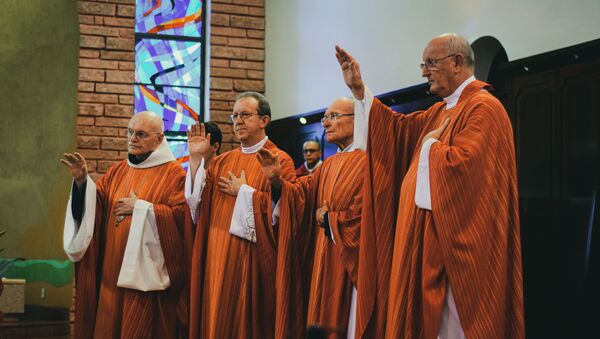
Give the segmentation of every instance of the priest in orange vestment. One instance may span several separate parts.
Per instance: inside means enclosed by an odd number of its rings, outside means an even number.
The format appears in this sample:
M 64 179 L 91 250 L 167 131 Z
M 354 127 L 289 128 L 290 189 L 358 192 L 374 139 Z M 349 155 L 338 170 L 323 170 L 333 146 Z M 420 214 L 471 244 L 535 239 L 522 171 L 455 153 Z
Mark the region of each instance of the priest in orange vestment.
M 295 178 L 293 162 L 289 156 L 275 146 L 266 136 L 265 130 L 270 120 L 270 109 L 267 100 L 260 93 L 246 92 L 239 95 L 231 116 L 236 137 L 241 141 L 241 147 L 222 154 L 213 159 L 206 170 L 203 161 L 204 155 L 209 151 L 208 138 L 202 126 L 195 126 L 189 135 L 190 170 L 186 179 L 186 195 L 193 217 L 197 222 L 191 270 L 190 331 L 191 338 L 273 338 L 275 326 L 275 284 L 277 243 L 276 222 L 273 217 L 271 187 L 256 157 L 257 150 L 265 147 L 282 159 L 282 175 L 287 181 Z
M 278 162 L 266 149 L 258 152 L 265 172 L 275 189 L 282 191 L 279 206 L 280 213 L 277 278 L 277 317 L 276 338 L 304 338 L 307 327 L 325 334 L 329 338 L 340 338 L 353 337 L 356 299 L 356 283 L 358 264 L 358 244 L 360 233 L 360 218 L 364 161 L 364 151 L 355 148 L 353 143 L 354 103 L 351 98 L 341 98 L 334 101 L 327 110 L 322 120 L 327 142 L 336 144 L 340 151 L 327 159 L 309 176 L 301 177 L 295 182 L 281 180 Z
M 187 280 L 184 251 L 186 236 L 190 238 L 192 224 L 183 193 L 185 173 L 170 151 L 163 134 L 163 124 L 160 117 L 150 112 L 142 112 L 131 118 L 128 129 L 128 141 L 129 157 L 113 166 L 96 183 L 88 176 L 86 161 L 79 153 L 65 155 L 61 162 L 71 170 L 74 182 L 65 220 L 64 247 L 69 258 L 75 262 L 75 338 L 170 338 L 187 336 Z
M 487 91 L 488 85 L 474 79 L 473 53 L 467 41 L 454 34 L 446 34 L 432 40 L 423 51 L 422 75 L 428 79 L 431 92 L 445 99 L 425 111 L 406 115 L 397 114 L 377 100 L 362 83 L 358 62 L 338 46 L 336 55 L 344 73 L 344 79 L 358 101 L 356 105 L 355 138 L 366 140 L 367 166 L 360 248 L 358 318 L 357 336 L 369 337 L 409 338 L 523 338 L 524 328 L 521 259 L 516 170 L 512 128 L 506 112 L 498 100 Z

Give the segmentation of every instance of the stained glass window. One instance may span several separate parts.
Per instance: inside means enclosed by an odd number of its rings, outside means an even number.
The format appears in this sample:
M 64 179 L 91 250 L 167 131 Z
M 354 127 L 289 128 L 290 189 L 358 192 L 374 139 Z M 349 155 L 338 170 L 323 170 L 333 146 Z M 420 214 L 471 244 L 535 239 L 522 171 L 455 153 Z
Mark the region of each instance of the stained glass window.
M 149 110 L 162 116 L 165 127 L 165 135 L 172 151 L 185 168 L 187 167 L 188 152 L 184 133 L 190 125 L 202 120 L 203 113 L 205 30 L 204 24 L 205 2 L 201 0 L 137 0 L 136 5 L 135 34 L 135 66 L 134 113 Z

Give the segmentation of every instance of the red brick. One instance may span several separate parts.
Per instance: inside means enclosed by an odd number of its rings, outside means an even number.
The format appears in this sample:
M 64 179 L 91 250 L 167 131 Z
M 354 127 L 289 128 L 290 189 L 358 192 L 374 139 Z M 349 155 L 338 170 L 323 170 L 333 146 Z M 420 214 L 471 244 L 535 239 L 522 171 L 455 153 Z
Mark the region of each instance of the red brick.
M 106 82 L 113 83 L 123 83 L 132 84 L 134 80 L 134 72 L 128 71 L 106 71 Z
M 211 18 L 211 27 L 218 26 L 229 26 L 230 20 L 229 15 L 225 14 L 212 13 Z
M 80 58 L 98 58 L 100 54 L 100 51 L 96 50 L 85 49 L 81 49 L 80 48 L 79 53 Z
M 228 45 L 228 38 L 226 37 L 214 36 L 216 37 L 211 37 L 210 41 L 211 45 Z
M 246 58 L 247 60 L 260 61 L 264 61 L 265 58 L 265 54 L 264 50 L 258 49 L 247 49 L 246 54 Z
M 246 70 L 242 69 L 222 68 L 214 67 L 212 68 L 211 69 L 211 76 L 218 77 L 239 78 L 246 78 Z
M 255 38 L 264 39 L 265 37 L 265 35 L 264 30 L 247 30 L 247 36 L 250 38 Z
M 246 49 L 242 48 L 217 46 L 211 46 L 211 56 L 232 59 L 246 59 Z
M 94 19 L 94 23 L 97 25 L 103 25 L 103 17 L 99 16 L 95 16 Z
M 248 14 L 248 7 L 246 6 L 231 5 L 215 3 L 213 2 L 211 6 L 211 11 L 214 13 L 240 14 Z
M 118 37 L 119 35 L 119 30 L 116 28 L 107 27 L 95 25 L 86 25 L 80 24 L 79 26 L 80 34 L 84 34 L 102 36 L 107 36 Z
M 249 7 L 249 9 L 248 14 L 252 16 L 264 17 L 265 15 L 265 9 L 263 8 L 253 7 Z
M 123 137 L 128 137 L 128 135 L 127 128 L 119 128 L 118 131 L 118 136 Z
M 217 36 L 225 36 L 242 37 L 246 37 L 246 30 L 244 29 L 225 27 L 211 27 L 211 34 Z
M 100 36 L 99 36 L 80 35 L 80 47 L 85 48 L 104 48 L 105 46 L 105 38 Z
M 233 0 L 233 3 L 236 4 L 247 5 L 251 6 L 264 7 L 265 5 L 265 0 Z
M 105 110 L 105 114 L 106 116 L 117 117 L 129 117 L 133 116 L 133 108 L 132 106 L 120 105 L 106 105 Z
M 78 136 L 77 139 L 77 145 L 78 149 L 98 149 L 100 144 L 100 137 L 90 136 Z
M 118 65 L 118 61 L 110 61 L 91 59 L 80 59 L 80 67 L 85 68 L 106 69 L 117 69 Z
M 136 2 L 136 0 L 97 0 L 95 1 L 102 2 L 112 3 L 123 4 L 130 4 L 134 5 Z
M 229 60 L 225 59 L 221 59 L 211 58 L 210 65 L 211 63 L 211 67 L 229 67 Z
M 237 60 L 231 60 L 230 65 L 231 68 L 241 68 L 255 70 L 264 70 L 264 63 L 262 62 L 243 61 Z
M 82 81 L 104 81 L 104 76 L 105 72 L 104 70 L 94 69 L 89 69 L 81 68 L 79 71 L 79 80 Z
M 233 2 L 233 0 L 212 0 L 211 3 L 227 3 L 229 4 Z
M 210 113 L 210 117 L 212 121 L 224 123 L 231 123 L 231 119 L 230 116 L 232 113 L 231 111 L 227 111 L 211 110 Z
M 264 79 L 264 73 L 265 72 L 261 71 L 248 70 L 247 72 L 248 76 L 246 76 L 250 79 Z
M 230 90 L 233 88 L 233 82 L 231 79 L 219 78 L 215 78 L 213 76 L 210 80 L 210 84 L 211 88 L 215 89 Z
M 109 17 L 105 17 L 104 20 L 104 25 L 108 26 L 127 27 L 133 29 L 134 27 L 134 19 L 123 18 Z
M 264 48 L 265 44 L 264 40 L 260 39 L 249 39 L 233 38 L 229 38 L 228 41 L 229 46 L 241 47 L 258 48 Z
M 96 2 L 86 1 L 78 1 L 77 3 L 78 9 L 79 14 L 88 14 L 101 15 L 114 16 L 115 12 L 116 4 L 105 4 Z
M 114 150 L 127 150 L 127 145 L 128 141 L 127 138 L 104 138 L 106 137 L 102 138 L 101 149 Z
M 117 16 L 123 17 L 127 17 L 134 18 L 135 16 L 135 6 L 122 5 L 118 5 L 117 8 Z
M 233 105 L 231 102 L 227 101 L 221 101 L 211 100 L 210 103 L 210 109 L 221 110 L 231 110 L 233 106 Z
M 98 150 L 90 150 L 84 149 L 79 152 L 87 159 L 108 160 L 117 160 L 121 159 L 121 156 L 120 156 L 118 151 Z
M 108 94 L 86 93 L 79 93 L 78 97 L 80 102 L 104 103 L 117 103 L 118 101 L 118 96 L 113 94 Z
M 135 32 L 133 28 L 133 27 L 131 28 L 120 28 L 119 31 L 119 36 L 125 38 L 132 38 L 135 36 Z
M 210 95 L 210 100 L 224 100 L 235 101 L 237 94 L 236 92 L 228 91 L 229 92 L 219 91 L 215 91 L 211 90 Z
M 78 129 L 79 135 L 98 136 L 117 136 L 118 134 L 118 130 L 117 128 L 109 127 L 83 126 L 79 126 Z
M 134 47 L 134 39 L 128 38 L 116 38 L 108 37 L 110 38 L 106 38 L 106 48 L 110 50 L 121 50 L 132 51 Z
M 86 117 L 78 116 L 77 119 L 77 123 L 78 127 L 80 125 L 93 126 L 95 121 L 94 117 Z
M 121 70 L 134 70 L 135 66 L 134 62 L 119 61 L 118 65 L 118 69 Z
M 249 91 L 264 92 L 265 88 L 265 86 L 264 81 L 250 80 L 234 80 L 234 89 L 237 91 Z
M 100 83 L 96 84 L 96 92 L 101 93 L 107 93 L 128 94 L 133 94 L 133 85 L 129 84 L 125 85 L 126 84 L 109 84 Z
M 134 101 L 134 96 L 132 95 L 119 95 L 119 104 L 126 104 L 133 105 Z
M 90 171 L 90 174 L 89 174 L 92 179 L 96 182 L 101 178 L 103 173 L 99 173 Z M 89 164 L 88 167 L 89 169 Z M 72 331 L 71 333 L 73 333 Z
M 103 160 L 99 160 L 98 162 L 97 169 L 99 172 L 104 173 L 112 166 L 118 163 L 119 163 L 119 161 Z
M 135 61 L 134 60 L 134 52 L 108 51 L 104 50 L 100 52 L 100 59 L 111 60 Z
M 257 18 L 244 16 L 240 16 L 232 15 L 230 19 L 230 26 L 235 27 L 253 29 L 259 29 L 264 30 L 265 26 L 265 22 L 264 18 Z
M 94 83 L 92 82 L 85 82 L 79 81 L 78 84 L 78 90 L 81 92 L 93 92 L 94 90 Z
M 81 24 L 93 24 L 94 22 L 94 16 L 90 15 L 78 15 L 78 23 Z
M 228 123 L 219 123 L 218 125 L 223 134 L 233 134 L 233 126 L 230 120 Z
M 85 104 L 82 103 L 78 104 L 78 113 L 81 115 L 86 115 L 99 116 L 103 115 L 104 111 L 104 105 L 102 104 L 87 103 Z
M 121 127 L 125 128 L 128 126 L 129 120 L 128 118 L 112 118 L 102 117 L 98 117 L 97 116 L 95 125 L 97 126 L 114 127 Z

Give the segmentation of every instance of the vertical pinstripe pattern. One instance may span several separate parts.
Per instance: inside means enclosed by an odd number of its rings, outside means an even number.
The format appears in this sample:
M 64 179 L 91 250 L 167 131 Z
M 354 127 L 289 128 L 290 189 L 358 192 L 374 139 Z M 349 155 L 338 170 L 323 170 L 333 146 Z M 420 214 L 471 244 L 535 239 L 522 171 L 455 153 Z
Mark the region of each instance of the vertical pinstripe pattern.
M 82 261 L 76 264 L 75 338 L 132 338 L 141 337 L 150 338 L 173 337 L 178 333 L 177 325 L 182 323 L 187 316 L 177 309 L 185 302 L 186 276 L 182 262 L 184 257 L 183 248 L 185 228 L 191 227 L 191 219 L 187 210 L 183 193 L 185 174 L 178 162 L 173 162 L 151 168 L 141 169 L 130 168 L 125 160 L 110 169 L 97 183 L 97 209 L 95 235 L 92 243 Z M 156 216 L 160 240 L 172 286 L 164 291 L 156 292 L 143 292 L 116 287 L 129 231 L 131 216 L 127 217 L 117 225 L 113 209 L 115 204 L 120 198 L 128 196 L 133 188 L 139 198 L 153 203 Z
M 197 338 L 269 338 L 274 336 L 275 302 L 276 237 L 271 224 L 271 209 L 270 186 L 254 154 L 245 154 L 238 148 L 215 158 L 208 169 L 207 180 L 202 199 L 200 217 L 197 227 L 192 264 L 190 337 Z M 245 171 L 248 184 L 257 190 L 253 196 L 253 205 L 257 238 L 257 243 L 252 243 L 229 234 L 229 229 L 236 198 L 220 192 L 217 184 L 219 177 L 224 176 L 231 170 L 238 177 L 243 169 Z M 292 159 L 268 140 L 264 147 L 279 155 L 282 162 L 282 176 L 289 181 L 295 177 Z
M 276 338 L 304 338 L 306 325 L 318 325 L 338 332 L 337 336 L 332 333 L 331 337 L 344 337 L 347 328 L 353 280 L 356 284 L 358 260 L 358 244 L 360 232 L 360 218 L 364 161 L 364 151 L 357 150 L 349 153 L 339 153 L 329 158 L 311 175 L 300 178 L 294 183 L 283 183 L 281 202 L 281 214 L 278 249 L 277 294 L 277 315 Z M 329 216 L 330 223 L 337 245 L 324 236 L 323 229 L 317 226 L 315 220 L 316 209 L 323 205 L 324 201 L 328 201 L 330 209 Z
M 418 157 L 414 157 L 402 183 L 396 223 L 394 248 L 390 278 L 386 338 L 437 338 L 440 326 L 440 319 L 447 283 L 451 284 L 462 328 L 468 338 L 522 338 L 524 334 L 521 264 L 516 172 L 512 130 L 507 114 L 499 102 L 489 93 L 481 90 L 487 84 L 477 81 L 466 87 L 456 108 L 446 111 L 443 103 L 435 104 L 428 112 L 426 126 L 417 132 L 419 145 L 423 135 L 437 127 L 449 113 L 452 120 L 438 142 L 432 145 L 430 156 L 430 172 L 432 203 L 432 212 L 417 208 L 414 203 Z M 402 126 L 413 133 L 409 126 Z

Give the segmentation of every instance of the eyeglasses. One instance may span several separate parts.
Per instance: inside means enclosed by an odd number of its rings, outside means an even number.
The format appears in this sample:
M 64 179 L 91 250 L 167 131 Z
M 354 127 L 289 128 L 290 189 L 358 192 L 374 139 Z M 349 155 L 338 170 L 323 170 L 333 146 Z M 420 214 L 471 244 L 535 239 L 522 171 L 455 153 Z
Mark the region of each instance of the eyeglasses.
M 251 116 L 256 115 L 261 115 L 257 113 L 241 112 L 243 113 L 235 113 L 230 115 L 231 120 L 234 122 L 234 124 L 238 117 L 242 119 L 242 121 L 244 121 L 250 118 Z
M 426 67 L 431 70 L 432 69 L 436 69 L 438 64 L 440 61 L 450 57 L 456 56 L 459 53 L 452 53 L 454 54 L 447 55 L 447 56 L 435 59 L 431 58 L 424 60 L 424 62 L 419 65 L 422 71 L 425 67 Z
M 133 135 L 136 139 L 141 140 L 148 138 L 151 134 L 147 132 L 143 131 L 135 131 L 132 129 L 128 128 L 127 130 L 127 134 L 128 138 L 131 138 Z M 160 133 L 155 133 L 158 134 L 162 134 Z
M 304 148 L 303 153 L 308 154 L 316 153 L 320 151 L 317 149 L 305 149 Z
M 354 114 L 347 114 L 333 113 L 329 115 L 324 115 L 322 119 L 321 118 L 321 122 L 322 126 L 324 124 L 326 120 L 335 121 L 339 118 L 341 117 L 348 116 L 354 116 Z

